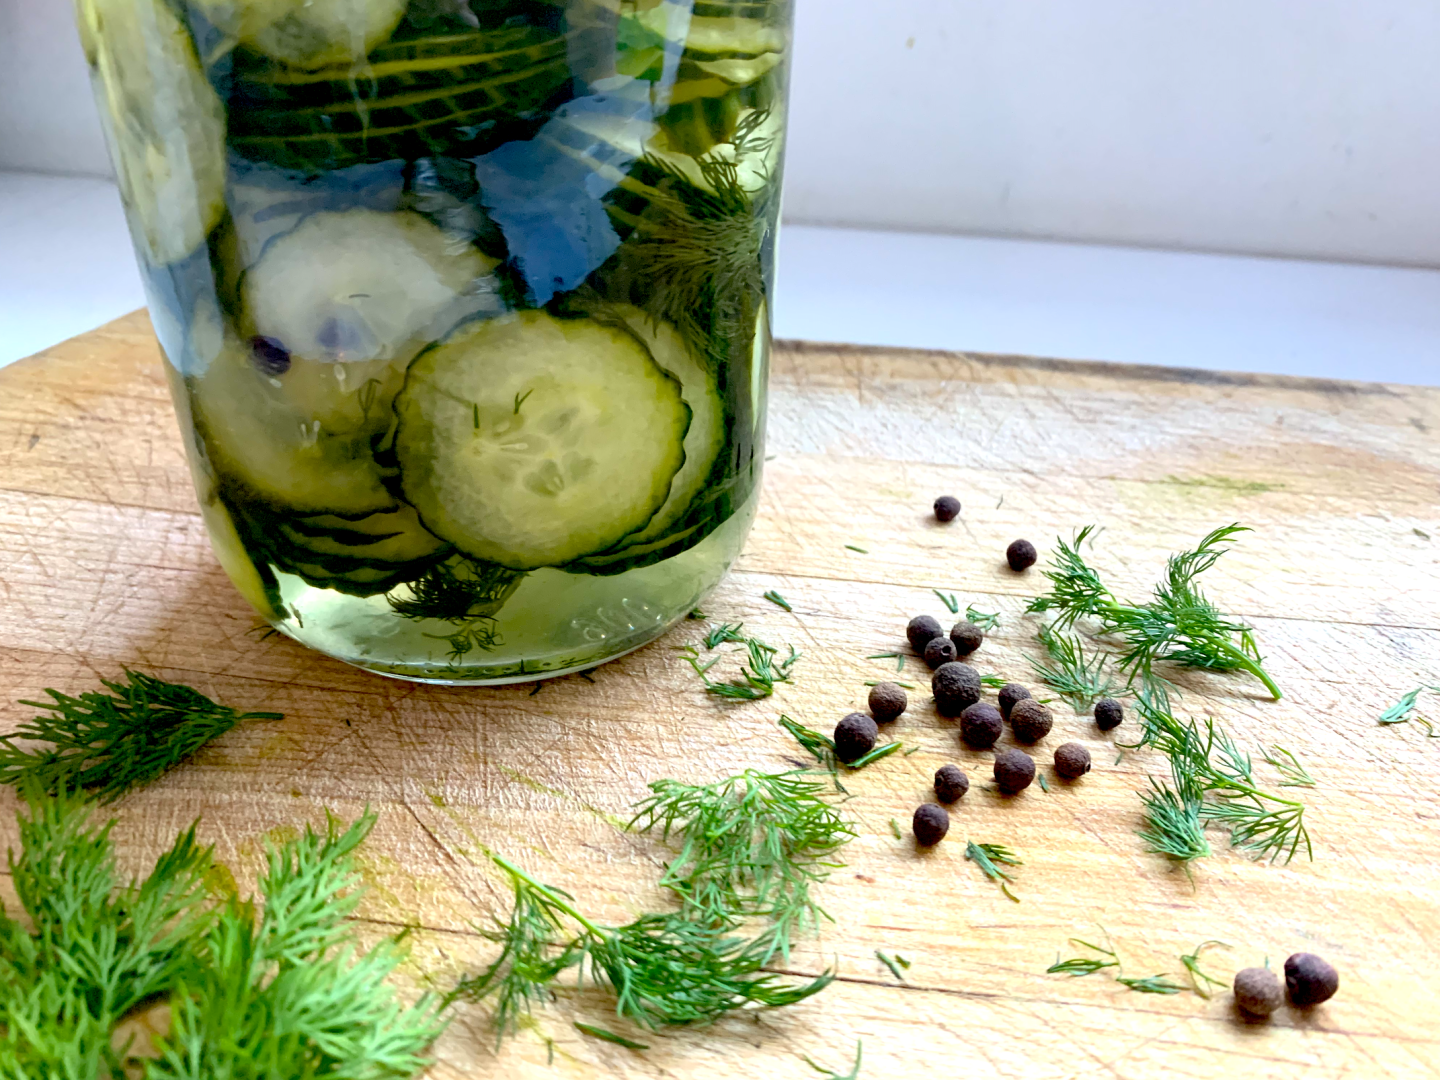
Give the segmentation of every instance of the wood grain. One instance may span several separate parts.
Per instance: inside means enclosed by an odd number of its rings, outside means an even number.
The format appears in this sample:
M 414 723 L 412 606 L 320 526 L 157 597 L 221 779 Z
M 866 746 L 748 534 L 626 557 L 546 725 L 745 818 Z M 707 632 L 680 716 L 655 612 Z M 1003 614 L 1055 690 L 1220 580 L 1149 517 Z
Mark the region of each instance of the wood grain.
M 1022 534 L 1042 545 L 1088 521 L 1104 525 L 1094 556 L 1121 594 L 1146 590 L 1169 552 L 1232 520 L 1257 528 L 1211 576 L 1213 598 L 1254 624 L 1285 699 L 1275 703 L 1248 680 L 1187 675 L 1186 708 L 1217 714 L 1246 745 L 1280 742 L 1300 755 L 1320 785 L 1305 794 L 1316 859 L 1280 866 L 1253 863 L 1217 844 L 1190 881 L 1141 849 L 1137 792 L 1164 762 L 1149 751 L 1117 756 L 1111 739 L 1062 705 L 1047 748 L 1073 737 L 1090 746 L 1097 768 L 1081 781 L 1006 799 L 983 787 L 989 755 L 966 750 L 918 691 L 894 736 L 920 749 L 853 775 L 846 809 L 860 831 L 824 897 L 837 922 L 791 958 L 797 975 L 838 967 L 838 983 L 793 1009 L 650 1038 L 644 1055 L 581 1036 L 571 1019 L 622 1029 L 595 993 L 568 994 L 497 1054 L 483 1008 L 462 1010 L 439 1045 L 431 1078 L 814 1076 L 802 1054 L 844 1073 L 863 1038 L 866 1078 L 988 1074 L 1010 1077 L 1408 1077 L 1440 1075 L 1440 790 L 1440 746 L 1415 725 L 1380 729 L 1373 718 L 1404 691 L 1437 677 L 1440 638 L 1440 391 L 970 355 L 782 344 L 774 360 L 770 459 L 762 510 L 743 558 L 705 609 L 805 651 L 794 682 L 768 701 L 727 706 L 706 697 L 672 649 L 701 635 L 695 623 L 591 676 L 489 690 L 422 687 L 369 676 L 262 632 L 207 550 L 152 334 L 142 311 L 0 372 L 0 730 L 14 729 L 44 686 L 76 693 L 128 663 L 286 720 L 242 726 L 118 809 L 120 858 L 139 871 L 193 818 L 243 886 L 252 883 L 263 837 L 370 803 L 382 816 L 364 855 L 363 933 L 420 925 L 406 979 L 443 988 L 490 955 L 473 928 L 506 899 L 480 852 L 503 850 L 612 921 L 665 903 L 652 887 L 666 851 L 614 826 L 654 778 L 711 779 L 746 767 L 783 768 L 798 752 L 774 723 L 782 711 L 820 729 L 864 702 L 865 680 L 886 677 L 906 619 L 921 610 L 944 616 L 934 587 L 1003 616 L 975 661 L 984 670 L 1026 680 L 1036 626 L 1021 611 L 1041 580 L 1003 568 L 1004 545 Z M 1044 975 L 1070 935 L 1089 936 L 1108 931 L 1132 976 L 1181 971 L 1177 957 L 1208 938 L 1230 943 L 1206 956 L 1217 976 L 1305 949 L 1327 955 L 1342 971 L 1341 994 L 1309 1015 L 1285 1009 L 1267 1026 L 1239 1022 L 1227 995 L 1140 996 L 1106 979 Z M 890 832 L 925 798 L 934 768 L 955 761 L 977 780 L 940 848 L 922 853 Z M 1007 844 L 1024 856 L 1012 905 L 962 857 L 966 838 Z M 965 502 L 962 518 L 939 527 L 927 509 L 945 491 Z M 877 948 L 912 960 L 902 985 L 874 958 Z M 0 843 L 14 844 L 13 796 L 0 794 Z M 795 605 L 788 614 L 760 598 L 774 587 Z M 904 678 L 926 682 L 913 657 Z

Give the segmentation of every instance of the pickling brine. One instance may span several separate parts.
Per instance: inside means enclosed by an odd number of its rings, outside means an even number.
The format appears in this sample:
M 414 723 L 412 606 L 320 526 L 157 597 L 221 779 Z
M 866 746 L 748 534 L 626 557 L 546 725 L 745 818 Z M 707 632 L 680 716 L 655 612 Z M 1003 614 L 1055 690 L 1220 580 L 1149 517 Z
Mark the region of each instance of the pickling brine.
M 213 548 L 235 585 L 271 624 L 307 645 L 376 672 L 444 682 L 504 682 L 579 670 L 642 645 L 692 610 L 737 556 L 754 513 L 763 458 L 770 296 L 781 168 L 791 16 L 789 0 L 79 0 L 79 26 Z

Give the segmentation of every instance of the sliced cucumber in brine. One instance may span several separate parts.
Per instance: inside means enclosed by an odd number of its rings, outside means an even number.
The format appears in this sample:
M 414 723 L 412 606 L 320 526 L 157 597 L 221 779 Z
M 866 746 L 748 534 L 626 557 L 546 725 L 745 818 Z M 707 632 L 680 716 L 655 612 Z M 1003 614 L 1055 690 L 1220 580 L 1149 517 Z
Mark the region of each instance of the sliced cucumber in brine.
M 82 43 L 93 74 L 101 122 L 107 134 L 120 188 L 136 242 L 148 262 L 161 266 L 177 261 L 196 250 L 223 216 L 225 175 L 225 119 L 221 101 L 205 78 L 188 31 L 164 0 L 78 0 L 78 20 Z
M 222 484 L 238 485 L 245 496 L 282 512 L 361 515 L 395 508 L 396 501 L 385 488 L 386 473 L 374 460 L 373 442 L 386 431 L 390 419 L 380 399 L 386 378 L 398 384 L 400 374 L 375 364 L 377 375 L 358 384 L 342 385 L 335 378 L 342 365 L 283 359 L 283 353 L 229 335 L 202 374 L 188 380 L 195 421 Z M 378 387 L 371 394 L 363 392 L 368 385 Z
M 390 35 L 403 17 L 408 0 L 190 0 L 218 29 L 252 48 L 282 62 L 304 68 L 357 61 Z
M 659 367 L 633 333 L 589 319 L 560 319 L 540 311 L 528 311 L 466 327 L 413 362 L 394 408 L 399 420 L 393 444 L 404 494 L 430 530 L 474 558 L 518 570 L 565 564 L 589 553 L 604 550 L 645 525 L 664 504 L 685 456 L 685 440 L 691 417 L 678 382 Z
M 418 213 L 354 209 L 311 214 L 291 231 L 270 241 L 258 263 L 244 275 L 239 288 L 243 333 L 268 339 L 293 356 L 327 362 L 389 360 L 407 362 L 420 348 L 440 338 L 462 320 L 481 313 L 497 313 L 503 306 L 491 271 L 498 263 L 468 244 L 460 243 Z

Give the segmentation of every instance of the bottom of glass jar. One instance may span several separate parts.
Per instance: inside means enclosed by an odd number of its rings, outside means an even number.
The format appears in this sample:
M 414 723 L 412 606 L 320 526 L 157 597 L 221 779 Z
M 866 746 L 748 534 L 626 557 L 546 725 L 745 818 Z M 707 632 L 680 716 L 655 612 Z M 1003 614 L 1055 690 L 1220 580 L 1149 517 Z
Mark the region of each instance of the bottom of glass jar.
M 357 597 L 309 585 L 297 577 L 277 571 L 284 615 L 272 625 L 295 641 L 363 670 L 407 681 L 458 686 L 500 685 L 549 679 L 585 671 L 639 649 L 684 619 L 712 590 L 739 553 L 754 512 L 755 499 L 697 545 L 660 563 L 609 576 L 582 575 L 550 569 L 529 572 L 492 618 L 454 622 L 430 618 L 402 619 L 383 596 Z

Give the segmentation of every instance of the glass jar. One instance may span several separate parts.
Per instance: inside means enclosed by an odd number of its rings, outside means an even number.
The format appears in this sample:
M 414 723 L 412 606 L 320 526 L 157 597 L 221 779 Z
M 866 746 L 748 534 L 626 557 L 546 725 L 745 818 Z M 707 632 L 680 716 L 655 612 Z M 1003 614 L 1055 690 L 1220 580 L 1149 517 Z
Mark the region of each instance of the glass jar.
M 770 312 L 792 6 L 785 0 L 78 0 L 79 26 L 208 530 L 218 559 L 241 592 L 272 625 L 304 644 L 373 672 L 443 683 L 495 683 L 547 677 L 592 666 L 645 644 L 692 610 L 738 555 L 756 507 L 763 457 Z

